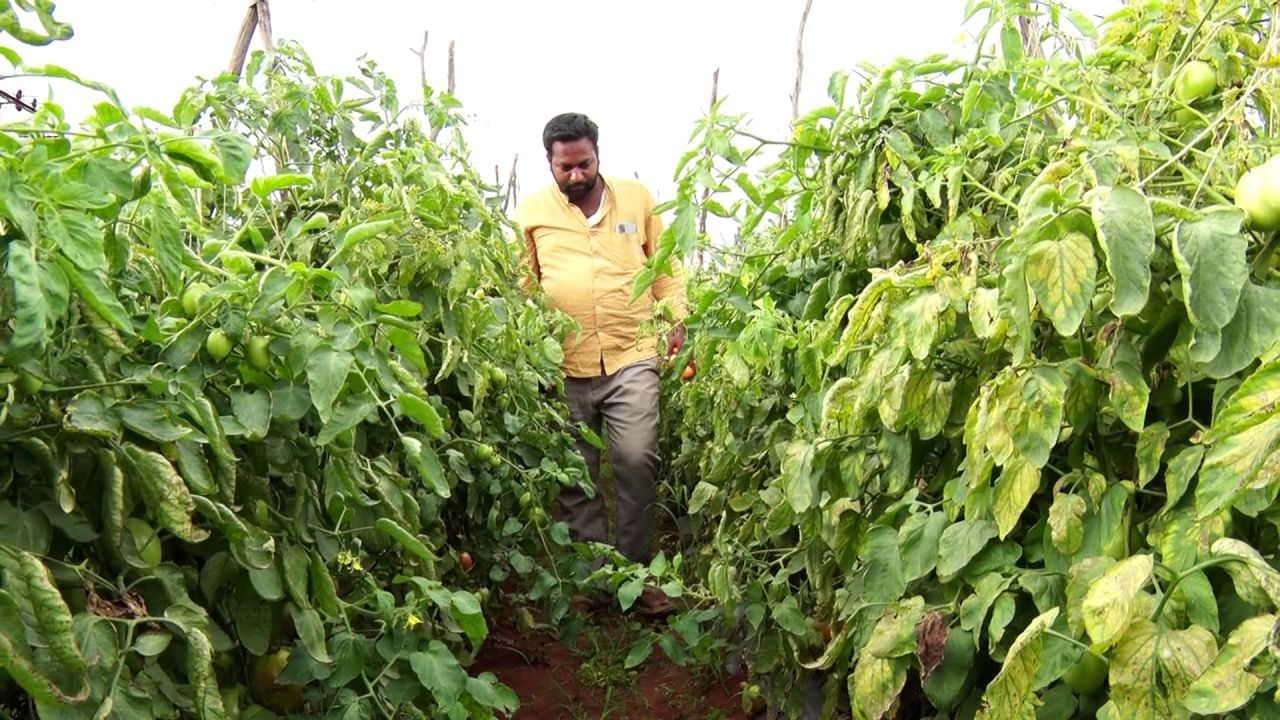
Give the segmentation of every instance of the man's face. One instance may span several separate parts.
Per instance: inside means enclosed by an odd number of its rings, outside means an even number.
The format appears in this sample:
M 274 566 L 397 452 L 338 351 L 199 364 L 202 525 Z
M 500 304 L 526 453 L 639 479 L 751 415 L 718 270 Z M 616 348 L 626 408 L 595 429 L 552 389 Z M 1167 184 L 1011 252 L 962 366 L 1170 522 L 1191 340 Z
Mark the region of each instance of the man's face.
M 571 200 L 576 201 L 585 198 L 594 188 L 598 178 L 598 162 L 597 153 L 590 139 L 586 137 L 567 142 L 558 141 L 553 143 L 550 158 L 550 164 L 553 175 L 560 190 Z

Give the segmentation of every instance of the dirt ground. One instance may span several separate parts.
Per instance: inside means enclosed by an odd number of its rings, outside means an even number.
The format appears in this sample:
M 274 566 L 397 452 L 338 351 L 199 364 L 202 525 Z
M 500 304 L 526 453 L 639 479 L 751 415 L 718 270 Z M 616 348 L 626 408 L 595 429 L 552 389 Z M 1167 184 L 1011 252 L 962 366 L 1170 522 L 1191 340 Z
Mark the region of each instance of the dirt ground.
M 717 720 L 746 720 L 749 716 L 742 711 L 741 688 L 742 678 L 708 668 L 675 666 L 658 647 L 641 666 L 627 671 L 623 665 L 630 646 L 641 630 L 637 622 L 614 612 L 605 611 L 589 617 L 582 632 L 571 645 L 562 641 L 553 630 L 540 626 L 530 631 L 522 631 L 512 617 L 494 618 L 498 621 L 470 673 L 492 672 L 518 695 L 521 705 L 514 720 Z

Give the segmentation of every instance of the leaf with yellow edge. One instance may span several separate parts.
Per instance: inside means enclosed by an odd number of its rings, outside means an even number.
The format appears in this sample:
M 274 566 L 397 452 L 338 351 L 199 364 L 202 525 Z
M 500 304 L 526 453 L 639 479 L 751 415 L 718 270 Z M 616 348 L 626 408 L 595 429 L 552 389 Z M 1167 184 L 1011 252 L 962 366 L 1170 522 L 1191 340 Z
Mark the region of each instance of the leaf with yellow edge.
M 1189 711 L 1205 715 L 1210 715 L 1230 712 L 1244 705 L 1251 699 L 1263 682 L 1263 678 L 1248 672 L 1250 662 L 1266 648 L 1268 639 L 1276 622 L 1276 615 L 1262 615 L 1244 621 L 1233 630 L 1226 644 L 1211 665 L 1190 687 L 1183 698 L 1183 703 Z
M 858 658 L 857 665 L 848 680 L 848 689 L 855 720 L 881 720 L 893 706 L 906 681 L 909 659 L 904 657 L 890 659 L 882 658 L 869 654 L 863 654 Z
M 1135 600 L 1152 575 L 1154 564 L 1152 556 L 1144 554 L 1126 558 L 1116 563 L 1090 585 L 1085 595 L 1082 608 L 1085 627 L 1096 649 L 1110 647 L 1123 633 L 1130 623 Z
M 1036 699 L 1035 692 L 1036 678 L 1043 660 L 1043 633 L 1055 622 L 1060 609 L 1052 608 L 1033 620 L 1019 635 L 1010 647 L 1001 670 L 983 695 L 983 706 L 977 716 L 978 720 L 1019 720 L 1035 718 Z

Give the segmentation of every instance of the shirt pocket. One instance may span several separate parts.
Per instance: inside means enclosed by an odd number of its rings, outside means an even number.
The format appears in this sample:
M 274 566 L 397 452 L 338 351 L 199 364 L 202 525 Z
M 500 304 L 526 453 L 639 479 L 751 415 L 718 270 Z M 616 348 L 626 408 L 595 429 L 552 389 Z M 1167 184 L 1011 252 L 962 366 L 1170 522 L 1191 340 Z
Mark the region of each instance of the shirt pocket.
M 636 223 L 614 223 L 600 231 L 600 243 L 619 268 L 625 270 L 637 270 L 642 268 L 647 260 L 643 246 L 643 237 L 638 231 Z

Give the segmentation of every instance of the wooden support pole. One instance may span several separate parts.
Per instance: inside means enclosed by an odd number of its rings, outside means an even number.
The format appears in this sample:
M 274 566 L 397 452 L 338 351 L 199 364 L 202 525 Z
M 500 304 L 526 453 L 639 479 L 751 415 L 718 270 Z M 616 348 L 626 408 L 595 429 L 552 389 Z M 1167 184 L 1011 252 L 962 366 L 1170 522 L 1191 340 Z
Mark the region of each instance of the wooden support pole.
M 699 216 L 698 231 L 700 236 L 705 235 L 708 213 L 705 204 L 710 195 L 710 188 L 705 188 L 703 192 L 701 201 L 703 205 Z M 715 107 L 718 100 L 718 86 L 719 68 L 717 67 L 713 73 L 712 85 L 708 110 L 708 116 L 714 113 Z M 699 267 L 705 267 L 705 249 L 700 248 L 698 252 L 698 263 Z
M 274 45 L 271 18 L 268 0 L 256 0 L 258 28 L 259 33 L 262 38 L 265 48 L 269 51 L 274 50 Z
M 255 28 L 258 26 L 258 4 L 256 0 L 250 3 L 244 19 L 241 25 L 233 50 L 232 56 L 227 69 L 228 73 L 238 76 L 241 74 Z
M 509 208 L 515 209 L 517 202 L 517 175 L 518 153 L 514 155 L 512 164 L 507 183 L 503 206 L 504 212 Z
M 262 38 L 267 51 L 274 50 L 273 33 L 268 0 L 251 0 L 247 11 L 238 33 L 231 58 L 226 72 L 238 76 L 242 73 L 255 28 Z
M 421 85 L 424 90 L 428 85 L 427 78 L 426 59 L 426 53 L 429 35 L 428 31 L 424 31 L 421 47 L 417 50 L 409 49 L 419 58 L 420 70 L 420 79 Z
M 792 103 L 792 121 L 798 119 L 800 98 L 804 65 L 803 47 L 804 35 L 813 0 L 806 0 L 799 28 L 796 47 L 797 65 L 794 89 L 791 97 Z
M 447 91 L 450 96 L 455 95 L 455 43 L 451 39 L 448 49 L 448 62 Z

